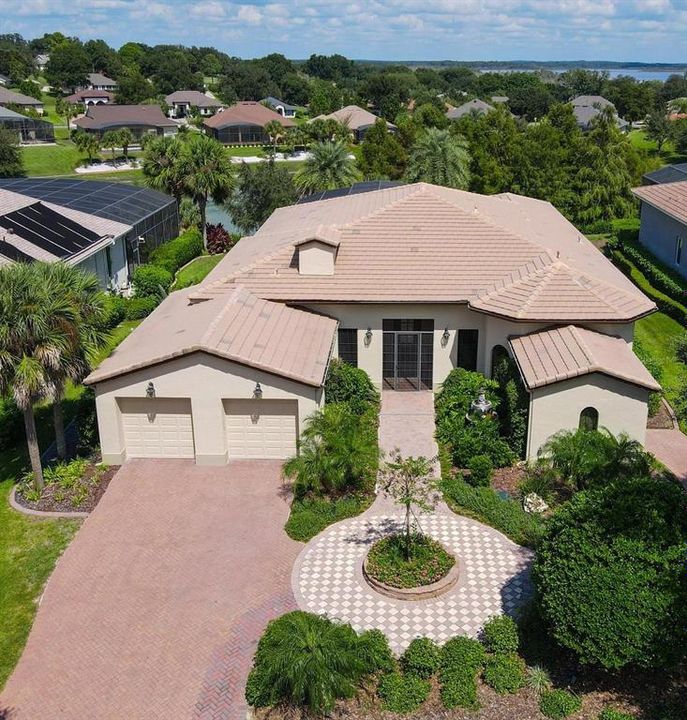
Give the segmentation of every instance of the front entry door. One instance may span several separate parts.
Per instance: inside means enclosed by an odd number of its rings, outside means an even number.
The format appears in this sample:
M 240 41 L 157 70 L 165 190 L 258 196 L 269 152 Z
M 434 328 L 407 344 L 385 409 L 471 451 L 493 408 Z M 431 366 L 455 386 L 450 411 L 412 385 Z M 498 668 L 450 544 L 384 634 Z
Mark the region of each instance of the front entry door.
M 383 320 L 383 373 L 384 387 L 395 390 L 432 390 L 433 342 L 433 320 Z

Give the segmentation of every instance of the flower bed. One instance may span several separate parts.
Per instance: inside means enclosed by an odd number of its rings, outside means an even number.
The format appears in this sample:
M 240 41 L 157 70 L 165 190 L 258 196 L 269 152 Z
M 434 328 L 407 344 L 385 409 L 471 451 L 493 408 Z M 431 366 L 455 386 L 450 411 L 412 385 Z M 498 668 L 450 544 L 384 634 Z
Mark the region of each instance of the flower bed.
M 405 537 L 400 534 L 394 534 L 377 541 L 371 548 L 366 558 L 365 571 L 370 578 L 386 585 L 400 589 L 415 588 L 433 584 L 446 577 L 456 563 L 455 557 L 446 551 L 440 543 L 424 535 L 416 533 L 411 536 L 411 550 L 409 560 L 405 556 Z

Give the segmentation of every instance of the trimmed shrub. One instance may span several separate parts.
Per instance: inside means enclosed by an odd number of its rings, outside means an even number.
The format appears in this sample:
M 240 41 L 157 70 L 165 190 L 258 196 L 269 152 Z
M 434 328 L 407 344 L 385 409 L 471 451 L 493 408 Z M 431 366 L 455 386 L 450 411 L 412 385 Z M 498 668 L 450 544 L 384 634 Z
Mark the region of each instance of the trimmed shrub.
M 614 670 L 630 665 L 649 667 L 670 667 L 684 658 L 687 647 L 687 611 L 684 556 L 687 539 L 687 510 L 682 489 L 678 484 L 664 478 L 634 478 L 629 476 L 600 490 L 579 492 L 552 517 L 546 538 L 540 543 L 534 565 L 533 576 L 543 616 L 557 642 L 575 653 L 580 662 Z
M 325 399 L 327 404 L 334 403 L 346 403 L 354 413 L 360 415 L 367 411 L 371 405 L 377 405 L 379 401 L 379 394 L 365 371 L 338 359 L 333 359 L 330 364 L 325 384 Z
M 644 349 L 639 340 L 635 337 L 632 348 L 634 352 L 650 373 L 659 383 L 661 383 L 663 373 L 662 366 Z M 656 391 L 650 391 L 649 396 L 648 407 L 650 416 L 654 416 L 659 411 L 661 404 L 661 393 Z M 687 362 L 687 333 L 684 337 L 685 348 L 684 346 L 684 359 L 680 358 L 679 345 L 676 348 L 677 355 L 683 362 Z
M 489 455 L 477 455 L 468 460 L 467 467 L 469 474 L 467 481 L 469 484 L 476 487 L 480 486 L 489 487 L 493 473 L 493 464 Z
M 490 459 L 494 467 L 507 467 L 513 463 L 515 456 L 506 441 L 499 436 L 499 426 L 496 421 L 488 419 L 481 419 L 473 422 L 455 430 L 450 444 L 452 460 L 456 467 L 466 467 L 472 457 L 479 455 L 485 455 Z
M 164 298 L 168 293 L 173 281 L 173 277 L 171 273 L 164 268 L 153 265 L 140 265 L 134 270 L 132 278 L 132 284 L 136 297 L 154 297 L 160 299 Z
M 538 515 L 526 513 L 518 501 L 501 498 L 492 488 L 481 487 L 477 488 L 472 487 L 459 477 L 441 480 L 440 487 L 447 503 L 454 511 L 485 523 L 501 531 L 516 543 L 530 547 L 536 546 L 544 531 L 546 521 Z
M 150 253 L 149 263 L 165 269 L 173 274 L 203 252 L 203 240 L 200 231 L 196 228 L 191 228 L 176 238 L 161 245 Z
M 447 709 L 461 707 L 471 709 L 477 709 L 477 689 L 476 678 L 479 670 L 486 660 L 486 653 L 484 647 L 475 639 L 459 636 L 448 641 L 441 649 L 439 680 L 440 684 L 440 696 L 443 704 Z
M 440 661 L 440 649 L 432 639 L 422 637 L 414 639 L 410 644 L 401 657 L 400 663 L 402 668 L 405 673 L 415 675 L 423 679 L 428 679 L 438 670 Z
M 414 675 L 402 675 L 396 672 L 387 674 L 381 678 L 378 687 L 378 695 L 383 701 L 383 707 L 392 712 L 403 714 L 411 712 L 419 708 L 425 701 L 429 695 L 431 687 L 429 682 Z
M 675 343 L 675 352 L 678 359 L 681 363 L 687 364 L 687 332 L 683 332 L 677 339 Z M 647 364 L 647 367 L 653 375 L 653 371 Z M 633 349 L 636 345 L 636 339 L 633 345 Z M 637 353 L 640 358 L 642 357 Z
M 666 270 L 664 266 L 647 250 L 638 244 L 630 242 L 624 242 L 618 249 L 645 277 L 654 287 L 672 299 L 681 304 L 685 303 L 685 292 L 687 288 L 687 283 L 675 273 Z
M 380 672 L 392 672 L 396 667 L 396 662 L 393 655 L 386 637 L 379 629 L 373 629 L 364 632 L 360 635 L 359 642 L 359 654 L 365 665 L 366 672 L 372 674 Z
M 99 437 L 95 401 L 95 393 L 94 389 L 87 386 L 78 401 L 78 405 L 74 419 L 77 433 L 77 452 L 81 455 L 86 455 L 91 453 L 99 444 Z
M 544 716 L 553 720 L 561 720 L 578 711 L 581 707 L 581 701 L 577 696 L 563 689 L 546 690 L 542 695 L 539 702 L 539 709 Z
M 462 636 L 456 636 L 445 643 L 441 648 L 440 661 L 440 666 L 443 671 L 447 670 L 451 671 L 458 667 L 468 667 L 476 672 L 486 661 L 487 654 L 482 644 L 477 640 Z
M 633 716 L 622 712 L 612 708 L 604 708 L 598 716 L 598 720 L 634 720 Z
M 126 317 L 127 299 L 119 295 L 106 294 L 104 301 L 103 328 L 112 329 L 121 323 Z
M 526 685 L 525 664 L 523 660 L 515 653 L 508 653 L 506 654 L 499 654 L 492 656 L 487 660 L 483 674 L 484 681 L 498 693 L 503 695 L 508 694 L 513 694 Z
M 334 499 L 324 497 L 320 498 L 311 497 L 294 500 L 291 507 L 291 512 L 284 529 L 292 539 L 302 542 L 306 542 L 318 534 L 327 527 L 335 522 L 358 515 L 368 508 L 372 501 L 373 497 L 368 495 L 355 495 Z
M 487 621 L 483 628 L 483 640 L 486 647 L 489 651 L 499 654 L 504 653 L 517 653 L 519 646 L 519 641 L 517 625 L 511 617 L 506 615 L 500 615 L 492 618 Z
M 138 320 L 143 319 L 149 315 L 157 306 L 159 303 L 159 299 L 155 297 L 134 297 L 127 300 L 125 308 L 126 311 L 125 316 L 127 320 Z

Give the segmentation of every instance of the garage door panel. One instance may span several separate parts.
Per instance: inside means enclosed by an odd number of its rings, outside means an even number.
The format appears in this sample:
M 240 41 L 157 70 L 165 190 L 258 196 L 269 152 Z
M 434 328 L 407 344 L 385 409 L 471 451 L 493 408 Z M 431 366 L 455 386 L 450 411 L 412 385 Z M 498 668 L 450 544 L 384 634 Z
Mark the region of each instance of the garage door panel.
M 224 400 L 225 422 L 229 458 L 258 458 L 283 459 L 295 454 L 297 433 L 297 400 L 259 400 Z
M 147 458 L 163 457 L 170 458 L 193 458 L 195 454 L 192 417 L 190 400 L 163 398 L 124 398 L 118 400 L 121 412 L 123 434 L 127 456 Z

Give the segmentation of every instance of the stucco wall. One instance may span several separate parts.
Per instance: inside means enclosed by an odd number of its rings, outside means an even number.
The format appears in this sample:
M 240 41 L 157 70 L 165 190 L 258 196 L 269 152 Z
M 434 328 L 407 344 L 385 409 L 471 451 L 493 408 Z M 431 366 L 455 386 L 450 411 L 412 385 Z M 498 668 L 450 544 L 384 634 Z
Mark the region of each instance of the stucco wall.
M 223 399 L 252 399 L 256 382 L 260 382 L 264 399 L 295 399 L 298 403 L 298 419 L 301 429 L 306 418 L 319 407 L 323 399 L 322 390 L 234 363 L 203 353 L 196 353 L 99 383 L 95 389 L 99 429 L 104 463 L 120 464 L 126 459 L 120 413 L 116 398 L 145 397 L 148 383 L 153 381 L 157 398 L 191 398 L 197 464 L 226 464 L 227 460 Z
M 642 203 L 641 210 L 641 223 L 639 239 L 641 244 L 648 248 L 657 258 L 687 279 L 687 226 L 677 221 L 646 203 Z M 683 247 L 680 265 L 675 264 L 676 236 L 681 236 L 683 240 Z
M 599 427 L 605 427 L 615 435 L 623 432 L 644 444 L 646 433 L 648 390 L 599 373 L 594 373 L 536 389 L 531 393 L 528 445 L 528 458 L 535 458 L 538 450 L 554 432 L 565 429 L 574 430 L 578 428 L 580 413 L 587 407 L 595 407 L 599 414 Z

